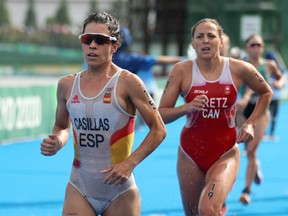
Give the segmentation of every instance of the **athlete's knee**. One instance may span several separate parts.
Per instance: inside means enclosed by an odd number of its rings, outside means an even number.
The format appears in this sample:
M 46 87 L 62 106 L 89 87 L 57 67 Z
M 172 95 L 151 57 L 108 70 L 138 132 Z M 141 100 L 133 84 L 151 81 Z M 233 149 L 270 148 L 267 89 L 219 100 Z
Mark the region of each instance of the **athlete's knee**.
M 200 216 L 218 216 L 220 213 L 221 209 L 218 204 L 212 204 L 210 205 L 201 205 L 198 207 L 199 215 Z

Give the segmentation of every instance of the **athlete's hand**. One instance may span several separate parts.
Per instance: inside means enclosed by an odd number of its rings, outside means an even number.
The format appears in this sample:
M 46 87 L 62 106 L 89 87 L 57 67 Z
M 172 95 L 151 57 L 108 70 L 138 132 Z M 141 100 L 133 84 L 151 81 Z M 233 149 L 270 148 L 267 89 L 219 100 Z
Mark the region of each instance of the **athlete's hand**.
M 252 125 L 254 124 L 249 124 L 245 123 L 241 128 L 236 139 L 236 142 L 239 143 L 243 142 L 246 143 L 250 142 L 254 137 L 254 128 L 256 128 Z
M 130 177 L 133 170 L 133 168 L 128 165 L 128 163 L 123 162 L 121 163 L 115 164 L 110 167 L 106 169 L 101 171 L 101 173 L 106 174 L 107 174 L 106 178 L 104 179 L 104 183 L 112 185 L 113 184 L 117 186 L 118 185 L 124 184 L 128 179 Z
M 209 100 L 207 96 L 203 94 L 202 95 L 198 95 L 190 102 L 186 104 L 187 109 L 187 113 L 190 113 L 194 111 L 200 111 L 204 110 L 205 107 Z
M 59 149 L 61 149 L 62 145 L 61 142 L 58 137 L 54 134 L 50 134 L 47 138 L 44 138 L 41 144 L 41 154 L 45 155 L 46 156 L 51 156 L 56 154 Z
M 272 83 L 273 87 L 277 89 L 281 89 L 283 86 L 283 82 L 282 82 L 279 80 L 274 80 Z

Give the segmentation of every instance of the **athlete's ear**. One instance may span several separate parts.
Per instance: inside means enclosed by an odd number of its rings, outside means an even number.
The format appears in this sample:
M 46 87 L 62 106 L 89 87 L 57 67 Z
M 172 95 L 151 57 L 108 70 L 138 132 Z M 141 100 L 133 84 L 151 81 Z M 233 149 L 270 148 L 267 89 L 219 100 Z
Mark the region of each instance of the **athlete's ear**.
M 220 38 L 220 46 L 223 47 L 224 45 L 224 40 L 222 35 Z
M 114 54 L 118 49 L 121 45 L 118 41 L 112 44 L 112 54 Z
M 193 38 L 191 41 L 191 45 L 193 49 L 195 49 L 194 44 Z

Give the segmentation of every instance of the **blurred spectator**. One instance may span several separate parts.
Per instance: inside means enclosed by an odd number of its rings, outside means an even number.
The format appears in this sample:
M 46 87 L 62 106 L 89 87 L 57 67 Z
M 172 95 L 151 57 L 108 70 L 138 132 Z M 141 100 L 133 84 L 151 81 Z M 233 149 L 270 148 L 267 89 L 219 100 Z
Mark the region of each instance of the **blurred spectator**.
M 281 76 L 283 77 L 279 80 L 275 79 L 275 75 L 274 77 L 273 73 L 270 77 L 270 79 L 269 83 L 273 91 L 273 97 L 270 104 L 270 116 L 271 114 L 270 121 L 270 126 L 268 136 L 265 136 L 265 139 L 274 140 L 272 141 L 277 141 L 278 139 L 275 135 L 275 128 L 277 121 L 277 119 L 279 108 L 281 97 L 282 88 L 284 87 L 285 81 L 285 76 Z M 284 75 L 285 70 L 279 66 L 278 62 L 274 53 L 272 52 L 266 52 L 265 57 L 267 59 L 274 60 L 277 64 L 279 68 L 283 75 Z
M 243 52 L 240 47 L 236 46 L 235 46 L 231 48 L 230 51 L 230 57 L 238 59 L 243 59 L 244 55 L 243 57 Z
M 229 55 L 230 51 L 230 40 L 229 36 L 225 33 L 223 33 L 222 38 L 222 43 L 223 41 L 220 51 L 220 55 L 223 56 L 229 56 L 230 54 Z
M 255 127 L 254 138 L 249 142 L 245 142 L 248 160 L 246 171 L 246 178 L 245 187 L 240 198 L 240 202 L 244 204 L 249 204 L 251 200 L 250 197 L 252 183 L 253 181 L 257 184 L 261 184 L 263 176 L 260 170 L 260 163 L 257 159 L 257 151 L 268 125 L 270 113 L 268 109 L 265 113 L 260 116 Z M 269 77 L 273 74 L 277 80 L 281 80 L 282 75 L 275 61 L 263 58 L 265 46 L 262 36 L 256 34 L 249 36 L 245 43 L 245 49 L 247 53 L 247 57 L 245 60 L 255 66 L 262 76 L 258 78 L 261 83 L 264 79 L 269 84 Z M 259 98 L 251 89 L 246 87 L 244 94 L 237 104 L 238 109 L 243 110 L 243 113 L 246 119 L 250 119 L 250 117 L 254 112 L 257 102 Z
M 132 36 L 128 28 L 122 26 L 120 31 L 122 35 L 122 44 L 114 55 L 112 61 L 121 68 L 126 69 L 138 75 L 142 79 L 146 86 L 147 90 L 154 99 L 157 93 L 158 86 L 157 85 L 152 68 L 158 64 L 171 64 L 179 62 L 182 58 L 178 56 L 154 56 L 130 51 L 133 40 Z M 139 116 L 137 124 L 137 129 L 144 124 L 143 119 Z

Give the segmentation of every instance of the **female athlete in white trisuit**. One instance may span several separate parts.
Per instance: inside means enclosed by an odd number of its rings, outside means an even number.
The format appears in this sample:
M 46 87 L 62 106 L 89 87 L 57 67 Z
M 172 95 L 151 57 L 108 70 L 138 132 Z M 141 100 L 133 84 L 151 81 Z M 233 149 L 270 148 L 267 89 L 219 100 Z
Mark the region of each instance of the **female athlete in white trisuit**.
M 120 27 L 116 19 L 106 12 L 99 12 L 88 16 L 83 25 L 83 31 L 80 37 L 83 52 L 88 68 L 82 72 L 65 76 L 59 80 L 57 94 L 57 103 L 56 119 L 52 134 L 41 142 L 41 153 L 48 156 L 55 155 L 68 140 L 71 122 L 73 131 L 75 154 L 69 183 L 67 185 L 63 211 L 64 216 L 80 215 L 91 216 L 101 215 L 106 216 L 140 216 L 140 196 L 132 173 L 133 169 L 159 145 L 166 135 L 165 127 L 160 115 L 151 97 L 148 93 L 142 81 L 138 77 L 127 70 L 123 70 L 116 65 L 112 63 L 112 56 L 121 44 L 120 37 Z M 140 113 L 150 130 L 140 146 L 132 152 L 136 110 Z

